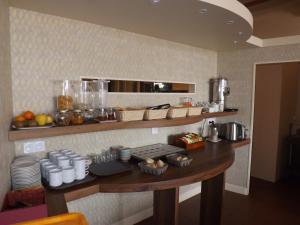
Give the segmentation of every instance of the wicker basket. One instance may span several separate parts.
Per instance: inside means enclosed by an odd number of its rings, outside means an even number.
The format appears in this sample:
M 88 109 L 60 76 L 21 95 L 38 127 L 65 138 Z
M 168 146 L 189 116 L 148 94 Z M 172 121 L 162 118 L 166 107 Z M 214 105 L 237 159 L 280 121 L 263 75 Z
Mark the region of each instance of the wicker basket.
M 188 108 L 182 107 L 173 107 L 169 109 L 167 115 L 168 118 L 170 119 L 177 118 L 186 117 Z
M 159 109 L 157 110 L 146 110 L 144 116 L 144 120 L 151 120 L 162 119 L 166 118 L 168 110 L 169 109 Z
M 187 116 L 196 116 L 201 115 L 202 111 L 202 107 L 189 107 L 187 111 Z
M 117 111 L 117 117 L 118 121 L 122 122 L 135 121 L 143 120 L 143 118 L 145 110 L 143 109 L 129 109 L 127 110 Z
M 159 168 L 152 168 L 146 165 L 145 162 L 141 162 L 139 163 L 138 164 L 138 165 L 140 168 L 142 172 L 158 176 L 159 175 L 160 175 L 166 172 L 168 167 L 168 164 L 165 164 L 163 167 Z
M 169 163 L 176 166 L 181 167 L 185 167 L 190 165 L 193 159 L 191 157 L 180 154 L 175 154 L 177 153 L 166 156 L 168 163 Z M 178 157 L 185 157 L 188 159 L 186 160 L 182 160 L 178 161 L 177 158 Z

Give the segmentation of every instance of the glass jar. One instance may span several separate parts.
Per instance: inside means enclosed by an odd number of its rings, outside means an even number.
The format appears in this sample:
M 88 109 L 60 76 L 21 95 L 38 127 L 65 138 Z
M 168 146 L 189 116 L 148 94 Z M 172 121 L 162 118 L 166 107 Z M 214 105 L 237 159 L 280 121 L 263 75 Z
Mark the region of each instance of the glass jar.
M 183 97 L 182 100 L 182 105 L 186 107 L 192 107 L 193 105 L 193 101 L 191 97 Z
M 95 83 L 96 102 L 98 106 L 98 108 L 106 108 L 107 106 L 107 101 L 108 85 L 109 81 L 99 79 L 101 80 L 97 80 L 93 82 Z
M 107 114 L 108 120 L 116 120 L 116 113 L 114 109 L 112 108 L 107 108 L 106 112 L 107 110 Z
M 69 126 L 70 124 L 71 119 L 72 115 L 72 113 L 70 111 L 66 110 L 60 110 L 55 116 L 55 118 L 57 126 Z
M 95 95 L 96 97 L 95 86 L 94 81 L 76 81 L 74 85 L 75 87 L 75 102 L 74 107 L 75 109 L 86 110 L 97 107 L 96 106 L 95 100 L 96 101 Z
M 73 114 L 71 120 L 71 124 L 74 125 L 80 125 L 84 123 L 84 116 L 83 112 L 79 109 L 77 109 L 73 111 Z
M 94 109 L 87 109 L 86 111 L 85 109 L 84 116 L 84 120 L 87 122 L 91 122 L 95 120 L 93 119 L 95 119 L 97 115 L 96 114 L 96 110 Z
M 73 81 L 67 80 L 56 80 L 55 82 L 54 80 L 54 85 L 57 109 L 58 111 L 67 110 L 71 110 L 73 109 L 75 93 L 74 90 L 74 85 Z
M 105 108 L 100 108 L 99 111 L 97 118 L 98 121 L 104 121 L 108 120 L 108 116 L 107 112 Z

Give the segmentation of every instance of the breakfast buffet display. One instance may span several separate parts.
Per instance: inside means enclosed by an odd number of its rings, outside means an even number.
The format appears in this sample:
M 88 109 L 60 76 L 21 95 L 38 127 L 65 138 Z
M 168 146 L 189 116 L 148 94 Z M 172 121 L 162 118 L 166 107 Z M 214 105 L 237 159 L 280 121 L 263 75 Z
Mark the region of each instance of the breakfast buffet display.
M 55 111 L 48 113 L 40 113 L 36 114 L 29 110 L 24 112 L 19 115 L 15 116 L 12 122 L 12 129 L 28 129 L 49 128 L 54 126 L 58 126 L 62 127 L 67 126 L 73 126 L 94 123 L 123 122 L 138 121 L 145 120 L 172 119 L 196 116 L 198 116 L 205 112 L 216 112 L 221 109 L 217 103 L 210 103 L 200 102 L 196 103 L 191 97 L 184 97 L 180 99 L 180 104 L 171 106 L 170 104 L 166 104 L 141 108 L 113 107 L 107 107 L 108 81 L 99 79 L 101 80 L 85 80 L 81 81 L 67 80 L 58 80 L 54 81 L 54 87 Z

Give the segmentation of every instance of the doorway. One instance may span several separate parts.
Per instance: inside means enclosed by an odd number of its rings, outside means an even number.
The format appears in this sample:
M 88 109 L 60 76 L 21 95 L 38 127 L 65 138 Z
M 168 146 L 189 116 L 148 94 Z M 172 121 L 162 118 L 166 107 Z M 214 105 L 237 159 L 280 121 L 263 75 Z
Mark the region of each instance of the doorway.
M 256 65 L 255 87 L 254 106 L 253 135 L 251 167 L 251 176 L 268 181 L 275 182 L 287 176 L 292 158 L 290 146 L 288 142 L 288 137 L 295 133 L 300 122 L 300 62 L 288 62 L 286 63 L 278 63 L 262 64 Z

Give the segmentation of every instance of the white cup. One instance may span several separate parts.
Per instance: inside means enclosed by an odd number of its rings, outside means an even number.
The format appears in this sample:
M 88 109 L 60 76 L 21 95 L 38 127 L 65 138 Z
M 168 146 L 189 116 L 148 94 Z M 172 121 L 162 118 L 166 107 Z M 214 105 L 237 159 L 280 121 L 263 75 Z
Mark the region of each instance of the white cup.
M 86 159 L 82 157 L 77 157 L 73 159 L 73 165 L 75 169 L 75 176 L 76 180 L 81 180 L 85 178 L 89 173 L 89 167 L 86 162 Z
M 219 104 L 215 104 L 214 107 L 215 111 L 214 109 L 215 112 L 219 112 L 219 108 L 220 108 Z
M 44 167 L 49 166 L 55 165 L 49 161 L 46 162 L 43 162 L 39 165 L 41 165 L 41 174 L 43 178 L 46 178 L 46 168 Z
M 44 163 L 45 162 L 49 162 L 51 161 L 47 158 L 43 158 L 39 160 L 40 164 Z
M 51 155 L 52 158 L 50 158 L 50 161 L 55 164 L 58 165 L 58 157 L 62 156 L 64 155 L 60 153 L 56 153 Z
M 62 172 L 63 182 L 64 183 L 72 183 L 75 179 L 75 169 L 71 166 L 63 168 Z
M 61 152 L 59 153 L 66 155 L 64 154 L 69 154 L 73 153 L 72 150 L 67 149 L 63 149 L 58 151 Z
M 70 158 L 79 157 L 80 155 L 76 153 L 72 152 L 73 153 L 65 153 L 64 155 L 69 157 Z
M 51 161 L 53 153 L 54 154 L 60 153 L 57 151 L 51 151 L 49 152 L 48 153 L 48 157 L 50 160 Z
M 70 161 L 69 157 L 65 156 L 59 156 L 58 158 L 57 156 L 58 165 L 59 167 L 64 168 L 70 166 Z
M 57 187 L 61 185 L 62 185 L 63 181 L 63 174 L 61 169 L 55 168 L 57 169 L 53 169 L 49 171 L 49 185 L 52 187 Z
M 48 182 L 49 182 L 49 171 L 53 169 L 57 169 L 57 166 L 53 164 L 51 165 L 45 166 L 45 177 Z

